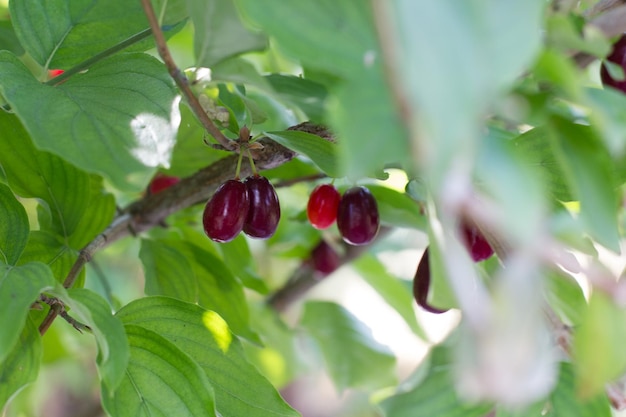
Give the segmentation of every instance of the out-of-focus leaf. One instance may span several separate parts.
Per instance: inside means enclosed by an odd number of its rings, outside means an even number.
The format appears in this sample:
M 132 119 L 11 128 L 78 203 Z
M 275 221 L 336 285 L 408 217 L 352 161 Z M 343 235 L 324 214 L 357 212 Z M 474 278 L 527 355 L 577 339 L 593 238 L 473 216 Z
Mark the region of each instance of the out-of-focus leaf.
M 102 385 L 102 406 L 111 417 L 140 417 L 163 416 L 198 417 L 216 417 L 215 400 L 212 387 L 201 367 L 175 345 L 164 337 L 152 331 L 140 326 L 128 324 L 125 329 L 130 347 L 130 360 L 123 379 L 115 390 L 108 390 L 106 386 Z
M 380 214 L 380 222 L 397 227 L 408 227 L 422 230 L 426 230 L 426 219 L 424 215 L 420 214 L 420 206 L 410 197 L 406 194 L 383 186 L 367 184 L 367 187 L 376 199 Z
M 553 309 L 561 314 L 566 322 L 575 327 L 579 326 L 587 308 L 587 303 L 579 283 L 573 278 L 566 274 L 560 274 L 550 273 L 547 278 L 546 283 L 546 297 Z
M 304 327 L 317 343 L 324 357 L 328 371 L 338 389 L 342 390 L 349 387 L 378 388 L 393 384 L 395 379 L 394 373 L 395 357 L 388 347 L 379 343 L 373 339 L 370 329 L 344 308 L 334 303 L 328 302 L 310 301 L 305 304 L 304 311 L 300 324 Z
M 0 342 L 0 363 L 10 354 L 22 331 L 31 306 L 37 299 L 40 293 L 48 289 L 54 288 L 56 283 L 48 267 L 41 263 L 34 262 L 22 266 L 10 267 L 0 263 L 0 300 L 3 300 L 0 304 Z
M 0 361 L 0 399 L 0 410 L 3 410 L 5 406 L 14 394 L 15 394 L 26 385 L 36 380 L 38 374 L 42 356 L 42 345 L 40 336 L 37 327 L 31 319 L 28 319 L 17 340 L 12 349 L 4 359 Z
M 214 0 L 187 0 L 190 15 L 195 28 L 194 43 L 194 49 L 198 66 L 210 67 L 228 57 L 250 51 L 264 49 L 267 45 L 267 38 L 262 34 L 253 32 L 242 24 L 233 0 L 220 1 Z
M 623 352 L 623 348 L 626 344 L 626 310 L 615 305 L 611 299 L 600 291 L 595 291 L 591 296 L 588 307 L 583 314 L 581 323 L 574 335 L 574 366 L 578 377 L 577 392 L 586 398 L 590 398 L 600 393 L 604 388 L 606 383 L 620 376 L 626 368 L 626 357 Z
M 159 334 L 173 343 L 183 352 L 200 365 L 214 388 L 217 411 L 223 416 L 247 416 L 251 417 L 280 416 L 297 416 L 298 414 L 285 403 L 274 388 L 247 360 L 240 341 L 232 334 L 223 319 L 213 311 L 206 310 L 196 305 L 164 297 L 148 297 L 133 302 L 124 307 L 117 315 L 124 323 L 140 326 Z
M 132 185 L 128 178 L 130 174 L 149 176 L 158 165 L 168 166 L 180 118 L 176 93 L 173 82 L 161 62 L 146 54 L 120 54 L 103 60 L 92 66 L 87 72 L 76 74 L 58 86 L 44 85 L 33 78 L 30 72 L 14 55 L 7 51 L 0 51 L 0 90 L 24 125 L 37 147 L 54 153 L 85 171 L 106 175 L 118 188 L 140 190 L 147 181 Z M 71 181 L 69 174 L 65 180 L 62 176 L 59 181 Z M 70 192 L 79 193 L 82 189 L 77 187 Z
M 29 224 L 27 215 L 23 206 L 15 197 L 8 186 L 0 183 L 0 261 L 8 265 L 15 265 L 26 245 L 29 233 Z
M 260 276 L 255 271 L 254 260 L 249 248 L 247 241 L 243 235 L 240 235 L 232 241 L 218 245 L 221 250 L 225 264 L 229 266 L 231 270 L 242 282 L 246 287 L 254 290 L 262 294 L 266 294 L 269 290 L 267 286 Z
M 278 74 L 271 74 L 266 77 L 273 89 L 281 99 L 296 105 L 308 116 L 310 120 L 320 122 L 324 120 L 324 107 L 328 92 L 322 84 L 303 78 L 294 76 Z
M 2 20 L 0 23 L 0 50 L 8 50 L 12 52 L 17 55 L 21 55 L 25 52 L 18 40 L 16 35 L 11 20 Z

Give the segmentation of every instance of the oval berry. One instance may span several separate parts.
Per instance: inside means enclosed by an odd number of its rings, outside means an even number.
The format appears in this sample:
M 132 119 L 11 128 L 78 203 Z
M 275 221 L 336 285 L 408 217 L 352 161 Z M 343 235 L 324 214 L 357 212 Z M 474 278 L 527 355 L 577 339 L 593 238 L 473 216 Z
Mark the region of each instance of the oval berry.
M 337 217 L 337 212 L 341 196 L 334 186 L 330 184 L 320 184 L 312 192 L 309 198 L 307 206 L 307 216 L 312 226 L 317 229 L 325 229 L 331 226 L 335 221 Z
M 271 183 L 264 177 L 256 175 L 248 177 L 244 181 L 250 200 L 250 207 L 242 230 L 248 235 L 252 237 L 265 239 L 271 237 L 276 231 L 280 217 L 280 207 L 278 197 Z
M 322 240 L 313 250 L 311 256 L 314 270 L 325 276 L 335 271 L 342 264 L 339 256 L 337 253 L 326 241 Z
M 155 194 L 166 189 L 179 182 L 179 178 L 174 176 L 170 176 L 163 174 L 157 174 L 152 180 L 149 185 L 148 190 L 149 194 Z
M 354 245 L 364 245 L 370 243 L 378 233 L 380 222 L 378 208 L 375 198 L 368 189 L 362 186 L 357 186 L 347 190 L 340 199 L 337 216 L 337 225 L 344 240 L 348 243 Z
M 493 255 L 494 251 L 488 242 L 477 228 L 464 223 L 461 226 L 463 242 L 470 254 L 474 262 L 479 262 L 487 259 Z
M 431 279 L 428 248 L 426 248 L 418 265 L 413 281 L 413 294 L 417 304 L 423 309 L 431 313 L 440 314 L 449 310 L 444 309 L 440 309 L 432 306 L 427 302 Z
M 623 35 L 613 46 L 612 52 L 607 56 L 606 60 L 620 66 L 626 75 L 626 35 Z M 626 93 L 626 78 L 619 80 L 614 79 L 610 74 L 605 64 L 602 64 L 600 74 L 603 85 L 607 85 Z
M 210 239 L 219 242 L 227 242 L 233 240 L 242 230 L 250 208 L 250 203 L 246 185 L 237 180 L 228 180 L 220 186 L 210 200 L 206 204 L 203 215 L 203 224 L 205 232 Z

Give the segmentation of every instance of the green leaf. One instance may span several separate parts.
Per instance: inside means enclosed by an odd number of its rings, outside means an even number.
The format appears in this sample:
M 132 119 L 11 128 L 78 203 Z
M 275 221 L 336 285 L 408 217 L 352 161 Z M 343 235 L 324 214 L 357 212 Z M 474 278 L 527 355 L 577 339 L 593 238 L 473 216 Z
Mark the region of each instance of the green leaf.
M 300 323 L 308 332 L 318 344 L 324 357 L 329 374 L 339 390 L 350 387 L 371 388 L 380 388 L 394 383 L 395 379 L 394 371 L 395 357 L 388 347 L 379 343 L 373 339 L 370 329 L 344 308 L 332 302 L 324 302 L 310 301 L 305 304 L 303 315 Z
M 48 267 L 41 263 L 32 263 L 16 267 L 10 267 L 0 264 L 0 300 L 3 300 L 0 304 L 0 341 L 0 362 L 4 360 L 13 348 L 22 330 L 31 306 L 37 299 L 40 293 L 54 287 L 56 283 Z
M 22 55 L 24 51 L 16 36 L 11 20 L 2 20 L 0 23 L 0 50 L 8 50 L 12 52 L 17 55 Z
M 109 225 L 113 219 L 117 211 L 115 199 L 113 195 L 105 192 L 101 180 L 95 180 L 92 175 L 92 182 L 91 191 L 86 209 L 68 243 L 73 248 L 77 250 L 81 249 L 89 243 Z
M 581 208 L 580 216 L 586 227 L 589 234 L 601 244 L 616 252 L 620 252 L 617 215 L 618 203 L 615 189 L 616 181 L 614 176 L 613 163 L 605 150 L 589 127 L 568 122 L 564 120 L 554 118 L 553 122 L 554 132 L 552 144 L 570 187 L 574 191 L 580 202 Z
M 79 222 L 84 215 L 89 202 L 89 176 L 55 155 L 37 150 L 30 140 L 16 116 L 0 112 L 0 129 L 4 132 L 3 139 L 0 143 L 0 163 L 7 177 L 8 182 L 15 193 L 23 197 L 33 197 L 45 202 L 45 207 L 52 217 L 52 222 L 51 226 L 54 232 L 66 238 L 76 231 Z
M 588 307 L 583 314 L 582 321 L 574 336 L 574 364 L 576 368 L 578 379 L 578 391 L 583 397 L 588 398 L 598 394 L 603 390 L 606 383 L 622 375 L 626 367 L 626 357 L 622 349 L 626 344 L 626 309 L 618 307 L 608 296 L 599 291 L 594 291 L 590 298 Z
M 249 248 L 247 241 L 243 235 L 240 235 L 232 241 L 219 245 L 225 264 L 229 266 L 232 273 L 238 277 L 246 287 L 254 290 L 262 294 L 267 294 L 269 290 L 263 280 L 256 272 L 256 268 L 254 264 L 254 260 Z
M 27 215 L 23 206 L 15 197 L 8 186 L 0 183 L 0 250 L 1 262 L 10 265 L 15 265 L 23 251 L 27 243 L 29 232 L 29 224 Z
M 337 158 L 337 145 L 316 135 L 310 133 L 298 131 L 276 131 L 274 132 L 265 132 L 264 134 L 271 139 L 284 146 L 309 158 L 323 171 L 331 177 L 341 177 L 342 175 Z
M 68 272 L 77 259 L 77 252 L 67 247 L 62 237 L 53 233 L 45 231 L 31 231 L 27 245 L 17 265 L 24 265 L 33 262 L 40 262 L 46 264 L 50 269 L 52 274 L 59 283 L 63 282 Z M 84 270 L 79 277 L 79 281 L 74 286 L 80 286 L 84 276 Z
M 26 324 L 22 330 L 17 341 L 4 360 L 0 360 L 0 410 L 3 410 L 10 398 L 26 385 L 36 380 L 38 374 L 42 356 L 42 342 L 37 327 L 31 319 L 27 319 Z
M 626 105 L 626 97 L 622 92 L 611 88 L 600 89 L 594 88 L 590 88 L 585 91 L 587 100 L 594 110 L 589 116 L 595 129 L 599 129 L 602 133 L 600 137 L 611 154 L 617 156 L 623 155 L 626 150 L 626 146 L 623 139 L 623 133 L 626 128 L 626 116 L 622 110 Z
M 183 352 L 200 365 L 214 388 L 217 411 L 224 416 L 245 416 L 249 417 L 282 416 L 297 416 L 298 414 L 285 403 L 275 389 L 247 360 L 241 343 L 230 331 L 223 319 L 213 311 L 206 310 L 196 305 L 164 297 L 148 297 L 131 302 L 116 314 L 124 323 L 140 326 L 159 334 L 173 343 Z
M 546 284 L 546 297 L 552 308 L 561 315 L 563 320 L 570 325 L 577 327 L 581 324 L 582 318 L 587 307 L 587 303 L 580 284 L 572 277 L 564 273 L 548 273 Z
M 328 93 L 326 89 L 322 84 L 303 78 L 289 75 L 275 74 L 271 74 L 265 77 L 280 99 L 296 105 L 307 115 L 310 120 L 320 122 L 324 120 L 324 110 L 325 103 Z
M 405 321 L 414 333 L 423 340 L 428 340 L 428 337 L 418 322 L 415 315 L 413 295 L 406 285 L 402 284 L 399 279 L 391 275 L 380 261 L 370 254 L 365 254 L 358 258 L 352 265 L 361 276 Z M 418 259 L 415 263 L 417 268 Z
M 138 190 L 142 189 L 147 181 L 143 179 L 137 184 L 131 184 L 128 178 L 131 174 L 149 176 L 158 165 L 168 166 L 180 117 L 175 88 L 163 65 L 156 59 L 145 54 L 120 54 L 99 62 L 84 73 L 77 74 L 55 87 L 39 83 L 16 57 L 7 51 L 0 51 L 0 86 L 5 97 L 30 134 L 36 146 L 56 154 L 85 171 L 106 175 L 118 188 Z M 48 109 L 41 113 L 40 108 Z
M 10 2 L 10 11 L 17 36 L 26 50 L 38 63 L 46 68 L 66 69 L 107 49 L 148 28 L 148 23 L 140 2 L 128 2 L 124 0 L 109 0 L 105 2 L 95 2 L 88 0 L 67 1 L 63 0 L 16 0 Z M 148 39 L 132 46 L 129 50 L 142 51 L 154 47 L 153 39 Z M 173 19 L 181 19 L 180 13 L 173 13 Z M 164 23 L 173 23 L 179 21 L 166 18 Z M 161 11 L 157 4 L 156 9 Z
M 145 291 L 147 295 L 163 295 L 190 302 L 197 302 L 198 298 L 198 286 L 197 279 L 186 256 L 175 248 L 163 240 L 159 241 L 142 239 L 139 255 L 142 262 L 145 276 Z
M 194 48 L 197 66 L 210 67 L 227 58 L 241 53 L 266 48 L 268 41 L 264 35 L 250 31 L 242 23 L 232 0 L 223 1 L 209 0 L 187 0 L 188 9 L 194 26 Z
M 71 309 L 70 314 L 80 322 L 89 326 L 92 330 L 98 345 L 98 356 L 96 361 L 102 382 L 109 391 L 115 390 L 119 385 L 124 377 L 129 360 L 129 347 L 124 328 L 119 318 L 112 315 L 111 308 L 107 302 L 97 294 L 87 289 L 68 289 L 69 298 L 62 298 Z
M 145 328 L 134 325 L 126 325 L 125 329 L 130 347 L 130 359 L 124 378 L 115 391 L 106 390 L 106 386 L 102 386 L 102 404 L 107 413 L 113 417 L 143 417 L 162 416 L 199 417 L 216 417 L 214 396 L 212 388 L 204 372 L 200 366 L 171 342 L 164 337 Z
M 613 415 L 608 398 L 604 392 L 600 392 L 596 395 L 587 399 L 582 399 L 578 394 L 576 387 L 577 378 L 575 366 L 570 363 L 563 362 L 560 366 L 560 372 L 557 386 L 550 396 L 551 408 L 556 416 L 581 417 L 610 417 Z M 591 355 L 596 355 L 602 350 L 598 350 Z
M 400 192 L 384 186 L 367 184 L 367 187 L 375 197 L 377 202 L 380 215 L 381 222 L 396 227 L 405 227 L 414 228 L 422 230 L 426 230 L 426 220 L 424 215 L 420 214 L 420 206 L 410 197 L 406 193 Z

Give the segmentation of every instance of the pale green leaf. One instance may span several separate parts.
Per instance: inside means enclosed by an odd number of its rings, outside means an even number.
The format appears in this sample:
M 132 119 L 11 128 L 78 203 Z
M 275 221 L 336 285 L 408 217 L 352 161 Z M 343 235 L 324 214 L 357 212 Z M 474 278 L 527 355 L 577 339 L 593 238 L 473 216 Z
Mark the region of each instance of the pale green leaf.
M 611 159 L 589 126 L 574 124 L 564 120 L 555 118 L 553 122 L 554 132 L 552 143 L 559 162 L 566 176 L 566 180 L 580 202 L 580 216 L 589 234 L 601 244 L 615 252 L 619 252 L 619 241 L 617 215 L 618 203 L 615 190 L 616 180 Z
M 146 180 L 134 185 L 129 179 L 130 174 L 145 177 L 151 175 L 155 167 L 168 164 L 180 118 L 175 87 L 164 66 L 156 59 L 145 54 L 120 54 L 101 61 L 84 73 L 77 74 L 55 87 L 39 83 L 16 57 L 7 51 L 0 51 L 0 87 L 4 96 L 20 119 L 38 147 L 56 154 L 85 171 L 106 175 L 118 188 L 139 190 L 145 186 Z
M 217 411 L 223 416 L 263 417 L 268 416 L 297 416 L 298 414 L 285 403 L 272 385 L 247 360 L 240 341 L 232 334 L 223 319 L 213 311 L 206 310 L 196 305 L 164 297 L 148 297 L 133 302 L 124 307 L 117 315 L 124 323 L 140 326 L 155 332 L 166 338 L 200 365 L 214 388 Z
M 198 302 L 198 285 L 196 277 L 186 256 L 175 248 L 163 240 L 159 241 L 143 239 L 141 245 L 139 256 L 142 262 L 145 276 L 145 291 L 147 295 L 163 295 L 176 298 L 184 301 L 193 302 Z
M 380 215 L 381 223 L 397 227 L 406 227 L 424 230 L 426 229 L 426 219 L 424 215 L 420 213 L 420 206 L 410 197 L 406 193 L 400 192 L 384 186 L 367 184 L 367 187 L 376 199 Z
M 317 343 L 324 357 L 328 371 L 337 388 L 341 390 L 351 387 L 370 388 L 380 388 L 395 383 L 394 371 L 395 357 L 389 348 L 374 340 L 370 329 L 356 317 L 339 305 L 331 302 L 311 301 L 305 304 L 303 315 L 300 324 L 304 327 Z
M 415 334 L 424 340 L 428 339 L 423 329 L 417 321 L 414 308 L 414 301 L 412 293 L 407 286 L 400 282 L 399 279 L 390 274 L 382 263 L 372 255 L 366 254 L 358 258 L 352 265 L 368 284 L 400 315 Z M 419 262 L 416 258 L 415 266 Z
M 201 367 L 192 359 L 164 337 L 145 328 L 134 325 L 126 325 L 125 329 L 130 347 L 130 360 L 123 379 L 118 387 L 113 391 L 108 390 L 106 386 L 102 385 L 102 406 L 111 417 L 216 417 L 214 395 L 209 381 Z
M 622 375 L 626 367 L 626 357 L 622 347 L 626 345 L 626 310 L 617 306 L 608 296 L 599 291 L 595 291 L 591 296 L 588 307 L 583 314 L 581 323 L 574 335 L 574 363 L 578 379 L 578 392 L 587 398 L 591 397 L 600 393 L 608 382 Z
M 5 406 L 11 398 L 15 394 L 26 385 L 36 380 L 38 374 L 42 356 L 42 347 L 41 338 L 35 324 L 31 319 L 27 319 L 26 323 L 17 341 L 12 349 L 4 359 L 0 361 L 0 412 Z
M 309 158 L 323 171 L 331 177 L 342 177 L 341 169 L 338 164 L 337 155 L 337 145 L 316 135 L 310 133 L 298 131 L 284 131 L 278 132 L 264 132 L 266 136 L 284 146 Z
M 613 415 L 608 398 L 604 392 L 599 393 L 591 398 L 583 399 L 577 390 L 577 376 L 575 368 L 571 363 L 562 362 L 560 366 L 560 371 L 557 386 L 550 396 L 551 408 L 555 416 L 582 417 L 610 417 Z
M 55 281 L 48 267 L 41 263 L 34 262 L 22 266 L 12 267 L 0 264 L 0 300 L 3 300 L 0 304 L 0 341 L 0 362 L 6 358 L 13 348 L 22 330 L 31 306 L 37 299 L 40 293 L 55 286 Z
M 252 31 L 244 26 L 241 21 L 233 0 L 187 0 L 188 8 L 194 27 L 194 48 L 197 66 L 210 67 L 226 58 L 246 52 L 266 48 L 268 41 L 264 35 Z
M 545 289 L 546 293 L 546 297 L 552 308 L 561 315 L 563 320 L 570 325 L 577 327 L 580 325 L 582 318 L 587 307 L 587 303 L 580 284 L 572 277 L 564 273 L 548 273 Z
M 29 224 L 27 215 L 23 206 L 15 197 L 8 186 L 0 183 L 0 261 L 8 265 L 15 265 L 26 245 L 29 233 Z

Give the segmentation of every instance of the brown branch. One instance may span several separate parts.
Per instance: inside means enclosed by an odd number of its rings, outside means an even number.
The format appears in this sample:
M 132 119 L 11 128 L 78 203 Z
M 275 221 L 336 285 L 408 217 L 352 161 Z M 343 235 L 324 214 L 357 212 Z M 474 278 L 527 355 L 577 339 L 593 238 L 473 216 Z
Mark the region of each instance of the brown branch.
M 189 82 L 185 75 L 176 65 L 170 53 L 164 36 L 150 0 L 141 0 L 141 3 L 151 28 L 159 54 L 163 60 L 170 74 L 185 97 L 192 110 L 207 132 L 209 132 L 217 141 L 222 146 L 227 150 L 233 151 L 237 149 L 237 143 L 226 138 L 220 130 L 212 121 L 208 116 L 189 86 Z
M 193 205 L 206 202 L 213 194 L 219 185 L 229 179 L 234 178 L 237 161 L 237 155 L 230 155 L 197 172 L 189 177 L 181 179 L 178 183 L 158 193 L 146 196 L 132 203 L 119 214 L 106 229 L 80 251 L 78 259 L 74 263 L 63 284 L 65 288 L 71 288 L 82 269 L 92 258 L 96 253 L 111 244 L 125 237 L 146 231 L 161 224 L 171 214 L 177 212 Z M 257 170 L 265 170 L 277 167 L 289 161 L 295 157 L 296 153 L 266 138 L 260 140 L 264 148 L 258 152 L 255 163 Z M 312 133 L 329 140 L 334 140 L 330 131 L 325 127 L 307 122 L 289 128 L 289 129 Z M 57 310 L 52 308 L 39 327 L 39 332 L 43 335 L 59 314 Z M 240 175 L 244 177 L 252 174 L 249 164 L 242 164 Z
M 55 311 L 55 318 L 58 314 L 60 316 L 70 324 L 78 331 L 82 333 L 83 329 L 84 330 L 92 331 L 90 327 L 78 321 L 70 316 L 67 312 L 65 306 L 62 301 L 54 297 L 49 297 L 44 294 L 40 294 L 39 301 L 40 301 L 50 306 L 50 311 Z M 52 321 L 47 324 L 46 330 L 51 325 Z M 40 325 L 40 333 L 42 328 L 43 322 L 41 327 Z

